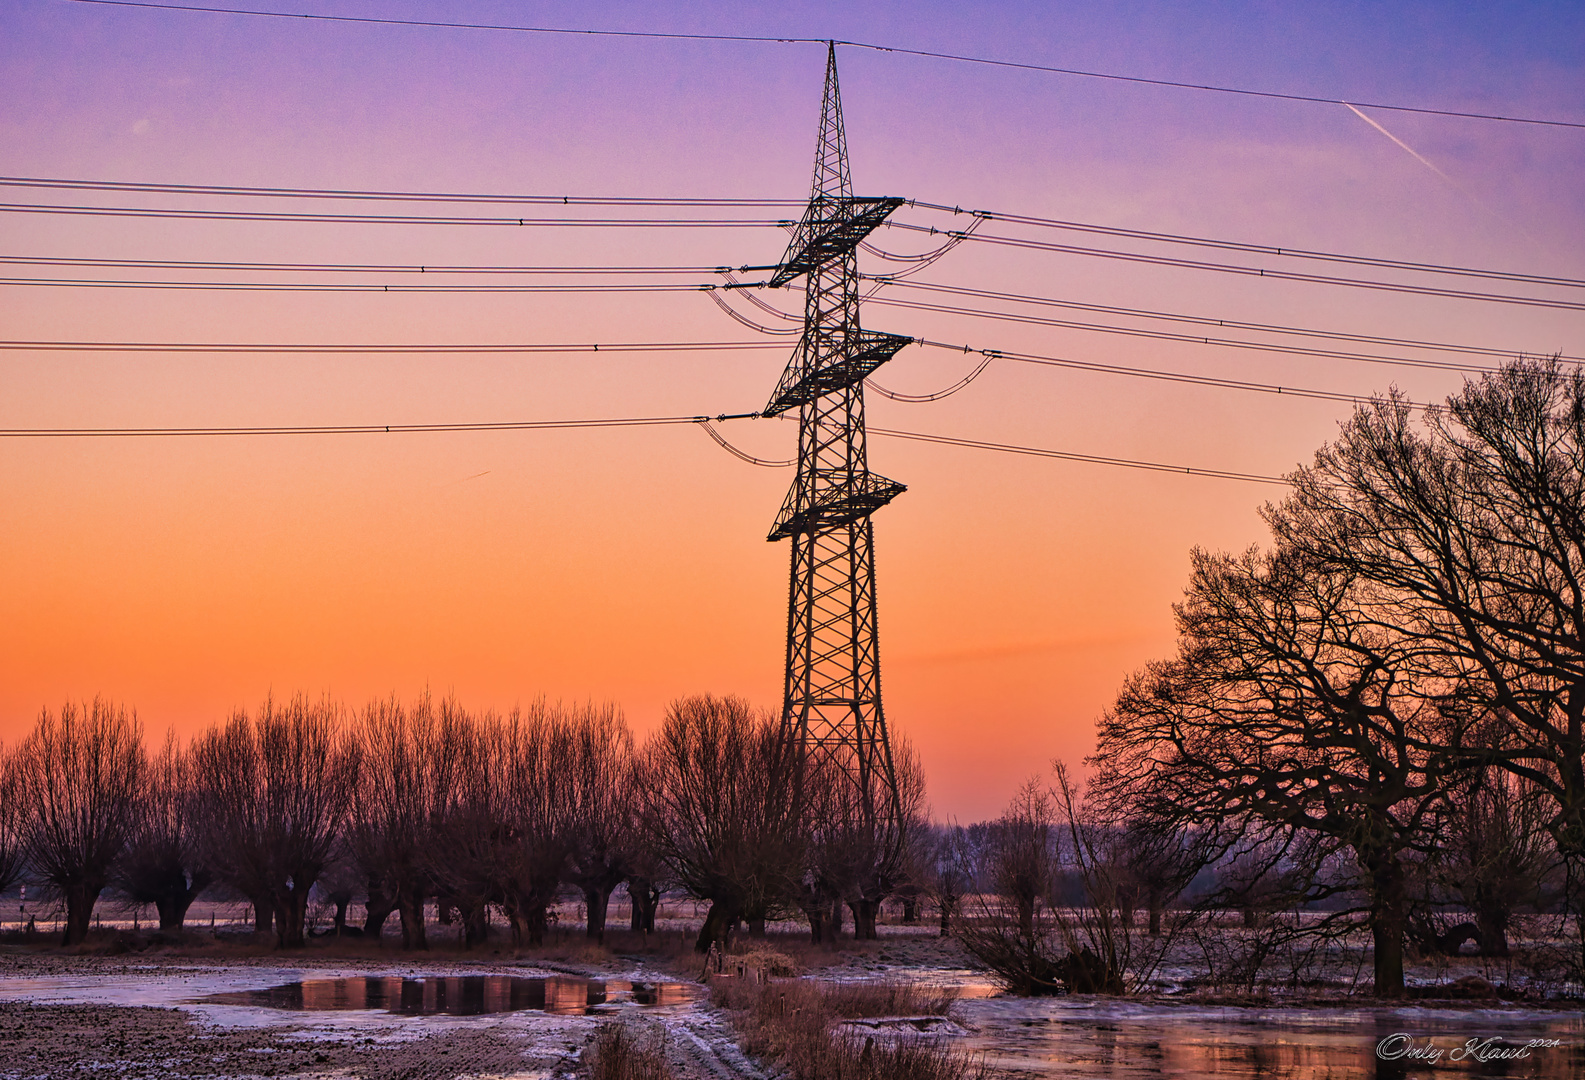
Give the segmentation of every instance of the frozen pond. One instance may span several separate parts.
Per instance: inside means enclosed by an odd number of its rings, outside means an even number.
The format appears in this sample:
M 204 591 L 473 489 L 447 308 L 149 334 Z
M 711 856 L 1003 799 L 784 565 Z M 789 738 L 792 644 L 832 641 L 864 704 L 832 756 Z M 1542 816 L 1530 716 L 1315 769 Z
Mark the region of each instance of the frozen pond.
M 444 1015 L 472 1016 L 530 1010 L 562 1015 L 597 1015 L 620 1003 L 647 1006 L 684 1004 L 692 1000 L 698 988 L 674 982 L 646 982 L 626 980 L 592 980 L 570 976 L 530 977 L 499 975 L 467 975 L 422 977 L 374 976 L 309 979 L 261 989 L 222 991 L 194 1000 L 194 1004 L 232 1005 L 298 1011 L 377 1011 L 408 1016 Z
M 1566 1080 L 1585 1077 L 1585 1016 L 1579 1013 L 1508 1009 L 1364 1008 L 1310 1009 L 1237 1008 L 1117 1002 L 1075 997 L 1036 999 L 994 998 L 962 1001 L 957 1013 L 971 1032 L 964 1045 L 996 1067 L 1039 1077 L 1128 1079 L 1205 1077 L 1272 1080 L 1365 1080 L 1371 1078 L 1531 1077 Z

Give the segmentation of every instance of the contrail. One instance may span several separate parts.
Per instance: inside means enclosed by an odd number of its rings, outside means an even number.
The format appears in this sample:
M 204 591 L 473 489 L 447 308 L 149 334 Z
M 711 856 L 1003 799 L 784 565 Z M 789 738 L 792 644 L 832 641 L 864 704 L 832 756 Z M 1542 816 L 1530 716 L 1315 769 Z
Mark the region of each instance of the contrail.
M 1467 196 L 1474 198 L 1446 173 L 1433 163 L 1352 104 L 1345 101 L 1343 104 L 1358 117 L 1383 135 Z
M 1351 103 L 1340 102 L 1355 115 L 1436 174 L 1479 209 L 1507 228 L 1515 230 L 1539 250 L 1555 255 L 1551 245 L 1544 242 L 1522 226 L 1510 220 L 1421 154 Z

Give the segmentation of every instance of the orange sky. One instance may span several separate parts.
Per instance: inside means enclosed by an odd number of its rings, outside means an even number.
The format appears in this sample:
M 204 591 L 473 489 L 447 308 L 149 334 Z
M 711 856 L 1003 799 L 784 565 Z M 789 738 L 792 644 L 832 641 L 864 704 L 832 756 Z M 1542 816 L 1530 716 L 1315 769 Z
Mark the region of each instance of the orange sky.
M 643 732 L 674 696 L 709 691 L 780 705 L 788 548 L 763 540 L 791 476 L 737 462 L 692 427 L 620 430 L 272 438 L 0 439 L 0 739 L 17 739 L 42 708 L 101 692 L 136 707 L 147 729 L 192 732 L 271 693 L 328 692 L 351 703 L 428 688 L 485 709 L 538 697 L 616 701 Z M 807 192 L 824 54 L 817 46 L 672 43 L 298 23 L 15 1 L 0 6 L 0 171 L 11 176 L 470 192 L 802 198 Z M 1253 242 L 1585 278 L 1585 131 L 1373 112 L 1434 169 L 1341 108 L 1149 89 L 846 49 L 839 51 L 855 186 L 862 193 Z M 870 466 L 910 489 L 875 518 L 885 703 L 892 727 L 922 750 L 938 817 L 993 815 L 1023 778 L 1090 751 L 1094 721 L 1127 671 L 1172 649 L 1171 613 L 1193 545 L 1236 549 L 1264 538 L 1257 509 L 1278 487 L 1014 456 L 873 438 Z M 1581 13 L 1567 4 L 1520 5 L 1502 25 L 1411 4 L 1385 25 L 1365 7 L 1299 15 L 1254 5 L 1094 7 L 1008 4 L 974 16 L 949 8 L 798 6 L 773 13 L 616 7 L 599 16 L 605 27 L 844 37 L 1072 66 L 1489 112 L 1579 117 Z M 399 423 L 744 412 L 763 405 L 787 358 L 777 349 L 685 354 L 368 357 L 0 353 L 0 427 Z M 703 295 L 324 295 L 0 285 L 5 340 L 408 343 L 750 340 Z M 1346 405 L 998 361 L 960 395 L 926 406 L 869 398 L 873 425 L 1263 475 L 1289 470 L 1332 435 Z M 778 229 L 551 230 L 135 220 L 0 213 L 0 253 L 9 256 L 500 264 L 738 264 L 774 261 L 786 242 Z M 918 280 L 1221 318 L 1543 352 L 1585 353 L 1581 313 L 1296 284 L 964 244 Z M 955 343 L 1300 387 L 1369 394 L 1393 383 L 1427 401 L 1457 389 L 1453 373 L 1145 340 L 870 305 L 865 326 Z M 876 374 L 892 390 L 921 394 L 954 382 L 976 358 L 914 346 Z M 7 188 L 5 202 L 209 206 L 219 201 Z M 751 454 L 789 457 L 796 425 L 744 420 L 721 430 Z M 590 25 L 572 4 L 535 6 L 540 25 Z M 884 230 L 875 241 L 897 253 L 926 250 L 928 238 Z M 129 272 L 8 267 L 17 276 L 129 276 Z M 1179 248 L 1166 255 L 1265 265 L 1257 256 Z M 523 21 L 522 6 L 478 3 L 479 20 Z M 1105 237 L 1023 231 L 1042 241 L 1119 246 Z M 959 228 L 963 220 L 914 208 L 897 220 Z M 405 3 L 380 10 L 453 18 L 453 6 Z M 1295 269 L 1367 278 L 1387 272 L 1308 264 Z M 1446 287 L 1519 290 L 1438 277 Z

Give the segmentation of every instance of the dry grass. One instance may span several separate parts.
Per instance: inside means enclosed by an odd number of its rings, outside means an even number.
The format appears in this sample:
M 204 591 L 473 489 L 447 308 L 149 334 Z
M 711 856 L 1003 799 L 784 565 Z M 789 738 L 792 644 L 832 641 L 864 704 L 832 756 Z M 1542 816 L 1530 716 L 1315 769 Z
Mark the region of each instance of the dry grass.
M 982 1080 L 990 1075 L 984 1065 L 941 1040 L 890 1035 L 862 1036 L 832 1030 L 839 1021 L 872 1017 L 944 1015 L 953 1000 L 949 991 L 898 982 L 833 984 L 804 979 L 758 982 L 733 978 L 713 981 L 711 998 L 730 1012 L 746 1053 L 777 1063 L 792 1080 Z
M 633 1027 L 620 1021 L 603 1024 L 597 1031 L 592 1042 L 581 1057 L 582 1073 L 592 1080 L 676 1080 L 676 1075 L 665 1059 L 663 1033 L 658 1027 L 642 1035 Z

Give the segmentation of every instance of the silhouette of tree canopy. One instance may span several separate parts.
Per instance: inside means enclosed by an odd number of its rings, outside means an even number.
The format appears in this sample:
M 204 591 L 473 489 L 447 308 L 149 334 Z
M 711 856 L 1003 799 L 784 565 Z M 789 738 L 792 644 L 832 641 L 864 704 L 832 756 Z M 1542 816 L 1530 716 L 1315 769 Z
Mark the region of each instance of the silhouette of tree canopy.
M 181 933 L 188 908 L 215 879 L 204 834 L 203 804 L 188 754 L 178 745 L 175 735 L 169 731 L 160 751 L 148 763 L 145 778 L 135 804 L 128 839 L 113 876 L 113 883 L 132 903 L 156 905 L 161 931 Z
M 66 901 L 67 913 L 63 944 L 81 943 L 87 936 L 95 903 L 106 886 L 135 822 L 135 808 L 145 765 L 141 729 L 134 713 L 97 697 L 82 707 L 67 702 L 56 715 L 45 709 L 13 759 L 17 789 L 27 813 L 22 831 L 24 850 L 33 875 L 59 892 Z
M 240 711 L 222 727 L 210 729 L 193 747 L 195 768 L 203 786 L 213 833 L 211 849 L 218 874 L 259 903 L 269 903 L 279 946 L 301 947 L 310 891 L 332 857 L 347 817 L 360 770 L 355 746 L 343 737 L 341 710 L 328 700 L 312 703 L 300 695 L 281 705 L 268 697 L 252 718 Z

